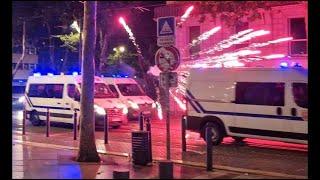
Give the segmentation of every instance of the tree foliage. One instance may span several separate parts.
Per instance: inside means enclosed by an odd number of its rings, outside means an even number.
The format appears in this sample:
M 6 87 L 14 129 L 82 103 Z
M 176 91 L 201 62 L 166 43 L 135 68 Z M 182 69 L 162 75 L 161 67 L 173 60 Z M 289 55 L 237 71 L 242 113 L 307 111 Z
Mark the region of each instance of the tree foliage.
M 70 34 L 56 35 L 53 36 L 56 37 L 60 39 L 64 44 L 61 45 L 61 47 L 65 47 L 69 49 L 70 51 L 74 52 L 78 51 L 78 47 L 80 46 L 78 46 L 80 39 L 80 35 L 79 33 L 75 33 L 71 32 Z
M 297 1 L 200 1 L 195 3 L 199 9 L 200 18 L 198 22 L 204 22 L 207 17 L 206 15 L 210 15 L 212 19 L 215 19 L 219 14 L 222 21 L 224 21 L 227 26 L 232 26 L 242 20 L 242 18 L 246 17 L 248 21 L 254 21 L 262 18 L 261 10 L 260 12 L 259 9 L 270 10 L 274 6 L 293 4 L 298 3 Z

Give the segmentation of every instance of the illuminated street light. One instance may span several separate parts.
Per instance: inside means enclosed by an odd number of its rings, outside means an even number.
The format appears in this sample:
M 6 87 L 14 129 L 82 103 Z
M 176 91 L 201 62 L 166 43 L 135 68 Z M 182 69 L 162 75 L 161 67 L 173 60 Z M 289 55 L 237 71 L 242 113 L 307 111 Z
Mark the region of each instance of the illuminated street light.
M 112 50 L 116 52 L 118 50 L 116 48 L 112 48 L 114 49 Z
M 74 20 L 72 24 L 70 26 L 71 28 L 76 29 L 76 30 L 79 34 L 81 32 L 80 29 L 80 28 L 76 20 Z
M 125 50 L 125 47 L 124 46 L 120 46 L 119 49 L 122 54 Z

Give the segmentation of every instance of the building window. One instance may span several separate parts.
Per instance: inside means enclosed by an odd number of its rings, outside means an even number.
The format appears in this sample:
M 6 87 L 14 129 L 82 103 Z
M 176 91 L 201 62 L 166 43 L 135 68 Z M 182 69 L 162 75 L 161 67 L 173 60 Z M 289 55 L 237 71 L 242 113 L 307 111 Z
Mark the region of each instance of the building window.
M 303 18 L 290 18 L 289 21 L 289 33 L 292 38 L 293 36 L 293 40 L 290 43 L 290 54 L 293 55 L 306 55 L 307 53 L 307 36 L 306 29 L 305 18 L 301 17 Z
M 24 64 L 23 65 L 23 69 L 25 70 L 29 70 L 29 65 L 30 64 L 26 63 Z
M 189 29 L 189 43 L 192 43 L 192 41 L 197 39 L 200 35 L 200 26 L 190 26 Z M 189 52 L 190 56 L 193 57 L 197 56 L 200 51 L 200 44 L 190 47 Z
M 260 105 L 271 106 L 284 106 L 284 83 L 275 83 L 267 82 L 269 83 L 253 82 L 237 82 L 236 87 L 236 104 Z
M 12 63 L 12 68 L 15 69 L 17 64 L 18 63 Z
M 30 70 L 34 70 L 35 68 L 35 64 L 29 64 L 29 66 Z
M 235 33 L 236 33 L 249 29 L 249 23 L 247 22 L 238 21 L 235 25 Z M 250 42 L 246 41 L 240 44 L 236 44 L 235 46 L 235 49 L 238 49 L 246 47 L 250 44 L 248 43 Z

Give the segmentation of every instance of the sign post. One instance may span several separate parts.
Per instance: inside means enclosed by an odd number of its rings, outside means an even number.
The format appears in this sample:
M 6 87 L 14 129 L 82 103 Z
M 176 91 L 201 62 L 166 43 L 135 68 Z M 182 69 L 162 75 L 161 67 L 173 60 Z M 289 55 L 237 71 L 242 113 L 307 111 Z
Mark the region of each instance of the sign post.
M 169 94 L 170 96 L 169 89 L 171 87 L 177 87 L 177 73 L 172 71 L 176 70 L 180 63 L 180 55 L 178 49 L 174 47 L 175 43 L 175 36 L 176 32 L 175 31 L 176 23 L 174 15 L 167 17 L 161 17 L 157 19 L 157 44 L 162 47 L 156 52 L 155 59 L 156 64 L 161 71 L 160 76 L 160 86 L 164 87 L 165 95 L 164 100 L 165 100 L 166 124 L 166 135 L 167 133 L 166 142 L 167 160 L 170 160 L 170 101 Z

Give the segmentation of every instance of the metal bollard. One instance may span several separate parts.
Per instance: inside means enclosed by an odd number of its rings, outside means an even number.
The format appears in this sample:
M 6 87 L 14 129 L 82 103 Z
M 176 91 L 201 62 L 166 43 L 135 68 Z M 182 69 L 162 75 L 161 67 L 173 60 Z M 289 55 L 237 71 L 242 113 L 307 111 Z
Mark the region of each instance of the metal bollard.
M 109 127 L 108 116 L 106 113 L 105 117 L 104 126 L 104 144 L 108 144 L 108 135 Z
M 77 138 L 77 112 L 78 111 L 74 110 L 74 126 L 73 126 L 74 140 L 78 139 Z
M 149 161 L 152 162 L 153 161 L 152 156 L 152 146 L 151 131 L 151 126 L 150 119 L 148 116 L 146 119 L 146 128 L 149 134 L 149 152 L 150 150 L 149 157 Z
M 139 115 L 139 127 L 140 131 L 143 131 L 143 125 L 144 121 L 143 123 L 144 119 L 144 116 L 142 110 Z
M 184 116 L 182 116 L 181 123 L 182 138 L 182 151 L 185 152 L 186 152 L 186 117 Z
M 207 153 L 207 171 L 211 171 L 213 170 L 212 163 L 212 146 L 213 148 L 212 141 L 212 135 L 213 137 L 212 131 L 212 127 L 206 127 L 206 135 L 207 149 L 206 147 Z
M 173 162 L 169 160 L 164 160 L 159 162 L 159 178 L 162 179 L 173 179 Z
M 130 175 L 130 172 L 126 170 L 122 171 L 118 170 L 114 170 L 113 173 L 113 179 L 129 179 Z
M 26 122 L 25 124 L 26 118 L 26 111 L 24 108 L 23 113 L 23 117 L 22 122 L 23 126 L 22 127 L 22 134 L 25 135 L 25 130 Z
M 49 108 L 47 108 L 47 112 L 46 123 L 46 137 L 49 137 L 50 129 L 50 115 Z

